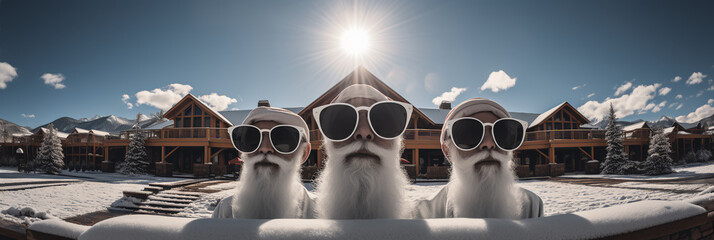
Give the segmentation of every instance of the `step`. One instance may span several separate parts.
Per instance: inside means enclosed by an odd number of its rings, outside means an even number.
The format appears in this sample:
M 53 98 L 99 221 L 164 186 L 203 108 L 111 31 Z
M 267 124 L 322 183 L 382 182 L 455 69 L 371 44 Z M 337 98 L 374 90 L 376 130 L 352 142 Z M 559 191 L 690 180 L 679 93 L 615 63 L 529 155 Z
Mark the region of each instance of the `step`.
M 164 213 L 168 213 L 173 214 L 178 213 L 182 211 L 182 209 L 176 208 L 165 208 L 148 206 L 144 205 L 139 207 L 139 210 L 155 212 Z
M 143 189 L 143 191 L 149 191 L 155 193 L 157 193 L 163 190 L 165 190 L 161 187 L 148 186 Z
M 205 194 L 202 193 L 194 192 L 183 191 L 167 190 L 168 191 L 164 191 L 160 192 L 163 193 L 175 195 L 182 195 L 199 197 Z
M 161 193 L 160 193 L 155 196 L 166 198 L 170 198 L 188 200 L 198 200 L 200 197 L 184 195 L 169 194 Z
M 181 203 L 188 204 L 193 202 L 193 200 L 180 199 L 170 198 L 166 198 L 153 195 L 148 197 L 149 200 L 161 201 L 168 202 L 177 203 Z
M 184 180 L 172 182 L 165 182 L 149 183 L 149 186 L 158 187 L 160 187 L 164 189 L 168 189 L 185 186 L 188 185 L 204 181 L 207 181 L 205 180 L 197 180 L 192 179 L 188 180 Z
M 137 205 L 141 206 L 145 205 L 157 207 L 166 208 L 184 208 L 188 206 L 189 204 L 174 203 L 161 201 L 152 200 L 148 200 L 143 202 L 137 203 Z
M 154 192 L 146 191 L 135 191 L 125 190 L 127 191 L 123 191 L 123 195 L 127 197 L 133 197 L 141 199 L 147 199 L 149 195 L 152 195 L 153 193 Z

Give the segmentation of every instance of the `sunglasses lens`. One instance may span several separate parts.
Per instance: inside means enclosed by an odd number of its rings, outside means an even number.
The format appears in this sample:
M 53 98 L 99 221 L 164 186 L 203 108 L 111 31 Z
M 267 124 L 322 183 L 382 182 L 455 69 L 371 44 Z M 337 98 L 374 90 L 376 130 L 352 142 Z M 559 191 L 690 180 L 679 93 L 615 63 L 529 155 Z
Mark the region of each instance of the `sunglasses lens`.
M 296 128 L 292 127 L 284 126 L 274 128 L 271 132 L 271 140 L 274 148 L 279 152 L 283 153 L 287 153 L 291 152 L 297 148 L 300 138 L 300 133 Z
M 372 106 L 369 117 L 373 130 L 374 128 L 375 133 L 384 138 L 393 138 L 398 136 L 403 133 L 405 126 L 407 123 L 407 111 L 404 106 L 396 103 L 385 102 Z
M 332 105 L 325 108 L 320 112 L 319 116 L 320 128 L 323 134 L 328 138 L 334 140 L 340 140 L 348 138 L 352 133 L 355 128 L 357 119 L 357 112 L 351 107 L 343 105 Z
M 518 148 L 522 142 L 523 138 L 523 125 L 519 122 L 515 120 L 509 119 L 505 119 L 497 122 L 493 127 L 494 134 L 496 143 L 502 148 L 506 150 L 514 150 Z
M 451 131 L 453 135 L 452 137 L 453 141 L 459 148 L 466 149 L 472 149 L 476 147 L 480 142 L 483 137 L 483 125 L 478 121 L 474 119 L 462 119 L 455 122 L 454 123 Z
M 241 126 L 233 129 L 232 134 L 233 142 L 235 148 L 242 152 L 251 152 L 257 149 L 260 145 L 261 135 L 260 131 L 256 128 L 245 126 Z

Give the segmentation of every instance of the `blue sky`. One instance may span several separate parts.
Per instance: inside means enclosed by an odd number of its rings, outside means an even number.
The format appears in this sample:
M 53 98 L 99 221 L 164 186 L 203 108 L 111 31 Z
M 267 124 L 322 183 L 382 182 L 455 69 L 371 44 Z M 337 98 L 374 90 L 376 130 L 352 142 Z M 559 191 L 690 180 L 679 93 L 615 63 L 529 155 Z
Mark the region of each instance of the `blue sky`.
M 456 104 L 470 97 L 486 97 L 498 101 L 510 111 L 540 113 L 566 100 L 590 118 L 597 118 L 611 101 L 625 120 L 643 119 L 654 120 L 665 114 L 689 122 L 714 114 L 714 85 L 710 79 L 714 78 L 714 2 L 709 1 L 355 1 L 32 1 L 4 0 L 0 5 L 0 118 L 33 128 L 63 116 L 78 118 L 112 114 L 125 117 L 154 112 L 189 91 L 222 109 L 252 109 L 260 99 L 269 99 L 274 106 L 287 107 L 305 106 L 350 72 L 356 64 L 362 64 L 418 107 L 436 107 L 432 101 L 442 95 Z M 349 28 L 365 29 L 373 46 L 357 60 L 339 49 L 340 35 Z

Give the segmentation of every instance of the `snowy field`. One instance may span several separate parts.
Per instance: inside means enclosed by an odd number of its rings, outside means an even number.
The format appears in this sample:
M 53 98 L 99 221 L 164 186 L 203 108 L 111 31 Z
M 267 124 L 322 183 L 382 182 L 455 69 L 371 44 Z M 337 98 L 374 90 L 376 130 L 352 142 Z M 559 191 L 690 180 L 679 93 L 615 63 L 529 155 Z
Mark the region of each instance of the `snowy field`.
M 140 190 L 152 182 L 176 181 L 181 179 L 150 176 L 129 176 L 113 173 L 77 173 L 63 172 L 66 176 L 56 176 L 41 174 L 30 174 L 20 173 L 10 168 L 0 168 L 0 186 L 6 185 L 29 184 L 45 181 L 57 181 L 63 185 L 11 191 L 0 191 L 0 210 L 6 210 L 11 207 L 19 208 L 30 207 L 37 212 L 45 212 L 61 218 L 65 218 L 103 210 L 122 199 L 122 190 Z M 547 216 L 565 213 L 577 212 L 645 200 L 683 200 L 694 196 L 696 192 L 710 187 L 706 184 L 677 184 L 634 182 L 626 182 L 605 186 L 592 186 L 540 180 L 520 181 L 518 185 L 539 195 L 544 200 L 544 211 Z M 200 199 L 192 203 L 177 216 L 204 218 L 210 216 L 217 201 L 234 193 L 235 181 L 208 186 L 204 189 L 220 190 L 217 192 L 203 195 Z M 412 201 L 432 197 L 446 183 L 440 182 L 427 182 L 409 185 L 406 191 L 408 200 Z M 698 174 L 714 173 L 714 164 L 699 165 L 677 169 L 680 173 L 691 172 Z M 20 223 L 34 221 L 38 219 L 19 218 L 0 212 L 0 218 Z M 312 184 L 304 183 L 309 190 L 314 190 Z
M 656 176 L 634 175 L 612 175 L 592 174 L 594 175 L 586 174 L 568 174 L 559 177 L 570 178 L 601 178 L 623 180 L 640 180 L 644 181 L 651 180 L 671 180 L 704 177 L 714 175 L 714 162 L 709 162 L 705 163 L 694 163 L 672 167 L 675 173 Z
M 104 210 L 114 202 L 122 198 L 122 190 L 141 190 L 151 182 L 177 181 L 177 178 L 163 178 L 146 175 L 140 176 L 129 176 L 113 173 L 101 173 L 97 172 L 87 173 L 79 173 L 63 171 L 63 174 L 72 176 L 58 176 L 43 174 L 30 174 L 17 172 L 15 168 L 0 168 L 0 186 L 9 185 L 16 187 L 21 184 L 32 187 L 39 182 L 49 181 L 58 182 L 63 185 L 12 191 L 0 191 L 0 218 L 19 223 L 29 223 L 40 219 L 23 217 L 19 218 L 7 214 L 3 211 L 11 207 L 20 208 L 30 207 L 36 212 L 44 212 L 60 218 L 65 218 L 80 215 L 97 211 Z

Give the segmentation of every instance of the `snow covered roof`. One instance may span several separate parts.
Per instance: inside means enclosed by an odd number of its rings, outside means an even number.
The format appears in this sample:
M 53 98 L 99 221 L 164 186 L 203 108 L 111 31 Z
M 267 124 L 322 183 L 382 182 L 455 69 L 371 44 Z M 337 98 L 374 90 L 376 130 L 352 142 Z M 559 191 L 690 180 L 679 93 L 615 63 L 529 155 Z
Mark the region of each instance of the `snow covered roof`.
M 12 133 L 11 136 L 16 137 L 21 137 L 28 136 L 32 135 L 32 133 Z
M 623 126 L 623 131 L 632 131 L 638 129 L 644 128 L 648 128 L 647 122 L 646 121 L 643 121 L 639 122 L 625 126 L 624 128 Z
M 564 102 L 556 106 L 537 116 L 530 124 L 528 128 L 534 127 L 535 126 L 539 124 L 552 114 L 558 109 L 562 106 L 568 102 Z
M 80 133 L 90 133 L 90 131 L 85 129 L 79 128 L 74 128 L 73 132 Z
M 143 129 L 152 130 L 160 129 L 171 126 L 175 123 L 174 122 L 173 120 L 168 120 L 167 121 L 157 122 Z
M 109 132 L 93 129 L 88 130 L 80 128 L 75 128 L 73 132 L 73 133 L 86 134 L 92 134 L 98 136 L 104 136 L 111 135 Z
M 58 137 L 62 139 L 66 139 L 68 137 L 69 133 L 59 132 L 61 131 L 57 131 L 55 132 Z M 40 127 L 39 131 L 43 133 L 43 134 L 48 133 L 49 133 L 49 129 L 44 127 Z

